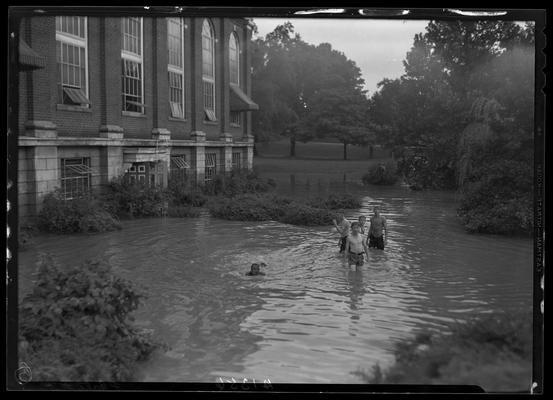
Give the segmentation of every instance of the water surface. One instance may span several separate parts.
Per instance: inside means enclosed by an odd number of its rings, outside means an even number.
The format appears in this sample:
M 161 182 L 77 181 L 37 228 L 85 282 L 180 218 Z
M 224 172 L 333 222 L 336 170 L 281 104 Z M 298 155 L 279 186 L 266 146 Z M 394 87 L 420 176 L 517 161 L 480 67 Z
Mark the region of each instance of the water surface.
M 206 215 L 192 219 L 160 218 L 125 221 L 123 231 L 93 235 L 46 235 L 36 239 L 33 247 L 19 254 L 21 294 L 29 290 L 39 252 L 49 252 L 61 263 L 76 263 L 95 256 L 107 259 L 118 273 L 139 285 L 149 296 L 136 314 L 138 325 L 154 330 L 156 337 L 166 342 L 172 349 L 157 354 L 140 368 L 139 380 L 161 382 L 214 381 L 219 377 L 293 383 L 360 383 L 353 371 L 369 368 L 377 362 L 384 368 L 393 361 L 393 344 L 423 327 L 443 331 L 452 320 L 464 320 L 478 314 L 522 309 L 532 312 L 532 243 L 529 239 L 467 234 L 455 217 L 455 194 L 440 192 L 413 192 L 401 186 L 391 188 L 361 187 L 347 183 L 335 184 L 312 177 L 309 183 L 299 175 L 290 187 L 288 177 L 282 177 L 279 187 L 290 195 L 325 194 L 335 191 L 347 191 L 361 198 L 364 207 L 345 213 L 351 221 L 362 214 L 370 216 L 374 205 L 380 205 L 389 225 L 388 245 L 384 251 L 373 250 L 360 271 L 351 271 L 338 253 L 338 235 L 331 227 L 301 227 L 272 222 L 237 222 L 214 219 Z M 265 276 L 245 277 L 250 264 L 259 261 L 266 262 Z

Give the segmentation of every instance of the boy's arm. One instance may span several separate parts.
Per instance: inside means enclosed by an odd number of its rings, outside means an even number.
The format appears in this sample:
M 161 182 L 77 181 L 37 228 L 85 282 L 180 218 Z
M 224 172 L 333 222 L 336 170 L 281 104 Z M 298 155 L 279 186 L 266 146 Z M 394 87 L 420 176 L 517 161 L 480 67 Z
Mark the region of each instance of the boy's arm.
M 349 253 L 350 249 L 350 239 L 349 236 L 346 240 L 346 245 L 344 253 L 344 257 L 345 256 Z
M 367 255 L 369 254 L 368 244 L 367 246 L 368 239 L 367 241 L 363 241 L 363 245 L 366 256 Z

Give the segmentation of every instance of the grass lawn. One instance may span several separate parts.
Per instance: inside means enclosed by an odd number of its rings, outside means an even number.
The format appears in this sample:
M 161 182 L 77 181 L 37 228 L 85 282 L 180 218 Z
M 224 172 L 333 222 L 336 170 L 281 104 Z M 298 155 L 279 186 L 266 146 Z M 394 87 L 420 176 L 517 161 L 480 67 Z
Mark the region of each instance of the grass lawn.
M 340 143 L 314 142 L 302 143 L 297 141 L 296 146 L 296 157 L 304 159 L 328 159 L 343 160 L 343 145 Z M 280 140 L 267 143 L 257 143 L 256 147 L 259 157 L 283 158 L 288 158 L 290 153 L 290 144 L 288 140 Z M 348 160 L 371 160 L 369 147 L 347 145 L 347 152 Z M 390 156 L 389 152 L 384 150 L 377 146 L 374 146 L 373 153 L 373 158 L 385 158 Z
M 307 159 L 285 158 L 254 157 L 253 163 L 254 167 L 262 177 L 271 177 L 277 180 L 281 179 L 288 179 L 290 175 L 294 174 L 298 181 L 310 178 L 314 181 L 319 179 L 342 182 L 345 175 L 347 181 L 355 181 L 361 184 L 361 177 L 367 172 L 370 167 L 381 162 L 385 162 L 388 159 L 356 160 L 319 160 Z

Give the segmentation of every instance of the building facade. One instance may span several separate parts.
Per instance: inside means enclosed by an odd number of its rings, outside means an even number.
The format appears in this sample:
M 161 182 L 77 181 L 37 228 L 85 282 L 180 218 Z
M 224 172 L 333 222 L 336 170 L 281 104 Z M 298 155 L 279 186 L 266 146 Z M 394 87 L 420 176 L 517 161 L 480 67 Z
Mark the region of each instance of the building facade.
M 251 98 L 251 27 L 245 18 L 195 18 L 54 16 L 23 18 L 20 26 L 19 67 L 18 209 L 20 217 L 35 215 L 40 209 L 43 196 L 58 188 L 67 200 L 94 191 L 115 178 L 121 177 L 148 185 L 166 185 L 169 177 L 181 177 L 199 185 L 207 182 L 215 175 L 239 169 L 251 169 L 253 158 L 253 138 L 251 134 L 251 112 L 258 108 Z

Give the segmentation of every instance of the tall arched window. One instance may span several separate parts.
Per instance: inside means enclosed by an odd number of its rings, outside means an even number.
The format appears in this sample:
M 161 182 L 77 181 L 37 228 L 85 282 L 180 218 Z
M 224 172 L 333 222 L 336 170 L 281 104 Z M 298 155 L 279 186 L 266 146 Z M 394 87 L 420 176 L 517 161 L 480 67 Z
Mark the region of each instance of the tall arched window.
M 202 29 L 202 76 L 204 101 L 205 119 L 211 121 L 216 121 L 215 108 L 215 54 L 214 47 L 215 43 L 214 36 L 214 31 L 210 23 L 207 19 L 204 19 Z
M 231 32 L 229 39 L 229 67 L 230 83 L 239 86 L 240 82 L 240 47 L 239 43 L 238 38 L 235 32 Z M 230 121 L 231 125 L 236 126 L 240 126 L 241 118 L 241 113 L 238 111 L 230 111 Z
M 171 117 L 184 119 L 184 61 L 183 57 L 184 51 L 183 45 L 184 41 L 184 24 L 182 18 L 167 18 L 168 50 L 168 71 L 169 93 L 169 99 L 171 111 Z
M 240 64 L 239 60 L 240 50 L 238 38 L 234 32 L 231 32 L 229 40 L 229 59 L 230 79 L 230 83 L 240 85 L 239 79 L 240 73 Z

